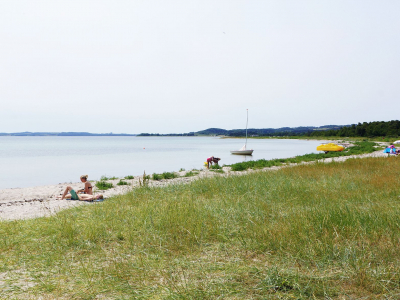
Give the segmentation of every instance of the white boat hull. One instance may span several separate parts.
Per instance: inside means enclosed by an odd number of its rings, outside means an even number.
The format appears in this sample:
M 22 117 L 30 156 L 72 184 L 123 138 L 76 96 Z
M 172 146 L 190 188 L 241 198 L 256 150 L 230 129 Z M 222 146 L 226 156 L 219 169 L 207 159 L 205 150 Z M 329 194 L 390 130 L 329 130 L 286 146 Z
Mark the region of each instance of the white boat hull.
M 238 155 L 252 155 L 252 154 L 254 150 L 234 150 L 229 152 L 231 152 L 231 154 Z

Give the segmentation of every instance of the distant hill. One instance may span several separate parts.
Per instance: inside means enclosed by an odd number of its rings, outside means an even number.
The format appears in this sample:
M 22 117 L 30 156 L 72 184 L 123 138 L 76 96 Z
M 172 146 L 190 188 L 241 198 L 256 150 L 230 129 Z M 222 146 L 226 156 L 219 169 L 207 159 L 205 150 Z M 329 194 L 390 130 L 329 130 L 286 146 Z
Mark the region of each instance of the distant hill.
M 392 120 L 390 121 L 382 121 L 366 122 L 355 124 L 348 126 L 344 126 L 338 130 L 334 130 L 330 129 L 319 131 L 314 131 L 309 134 L 311 136 L 326 136 L 349 137 L 392 137 L 396 137 L 400 136 L 400 120 Z
M 348 125 L 326 125 L 317 127 L 311 126 L 292 127 L 270 128 L 263 128 L 259 129 L 253 128 L 248 128 L 248 136 L 313 136 L 364 137 L 386 136 L 395 137 L 400 136 L 400 120 L 393 120 L 391 121 L 382 121 L 366 122 Z M 114 133 L 100 133 L 102 134 L 83 132 L 30 132 L 8 133 L 0 133 L 0 136 L 215 136 L 242 137 L 246 135 L 246 129 L 235 129 L 229 130 L 218 128 L 209 128 L 196 132 L 163 134 L 155 133 L 128 134 L 122 133 L 118 134 Z
M 0 136 L 136 136 L 136 134 L 128 134 L 120 133 L 122 134 L 107 133 L 95 134 L 97 133 L 79 132 L 21 132 L 17 133 L 0 133 Z
M 248 136 L 276 136 L 299 135 L 303 135 L 314 131 L 337 130 L 341 129 L 343 127 L 352 126 L 350 125 L 323 125 L 325 126 L 316 127 L 308 126 L 302 127 L 298 127 L 290 128 L 292 127 L 272 128 L 266 128 L 262 129 L 248 128 Z M 235 137 L 240 136 L 245 136 L 246 133 L 246 129 L 238 129 L 228 130 L 217 128 L 211 128 L 201 131 L 195 132 L 195 135 L 222 135 Z
M 224 129 L 216 128 L 210 128 L 208 129 L 196 132 L 194 133 L 197 135 L 228 135 L 229 131 Z

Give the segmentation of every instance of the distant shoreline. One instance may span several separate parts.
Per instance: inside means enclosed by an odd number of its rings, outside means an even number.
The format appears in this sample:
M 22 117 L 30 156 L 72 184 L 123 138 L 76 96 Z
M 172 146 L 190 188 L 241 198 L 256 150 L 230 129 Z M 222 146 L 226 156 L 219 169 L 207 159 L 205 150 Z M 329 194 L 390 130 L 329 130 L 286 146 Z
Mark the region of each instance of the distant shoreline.
M 137 136 L 136 134 L 114 133 L 98 133 L 78 132 L 20 132 L 18 133 L 0 133 L 0 136 L 69 136 L 67 137 L 76 136 Z

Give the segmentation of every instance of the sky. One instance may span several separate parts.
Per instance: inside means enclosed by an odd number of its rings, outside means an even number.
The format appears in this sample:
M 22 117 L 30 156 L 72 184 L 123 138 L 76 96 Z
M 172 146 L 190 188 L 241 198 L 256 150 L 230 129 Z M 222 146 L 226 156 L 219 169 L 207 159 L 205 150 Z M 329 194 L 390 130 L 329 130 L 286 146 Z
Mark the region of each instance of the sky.
M 246 108 L 249 112 L 249 128 L 272 128 L 306 126 L 341 125 L 363 122 L 397 120 L 400 109 L 400 34 L 400 0 L 375 0 L 330 1 L 324 0 L 259 0 L 178 1 L 132 0 L 67 0 L 0 0 L 0 132 L 20 132 L 24 131 L 49 132 L 68 131 L 102 133 L 179 133 L 202 130 L 213 127 L 227 129 L 246 128 Z

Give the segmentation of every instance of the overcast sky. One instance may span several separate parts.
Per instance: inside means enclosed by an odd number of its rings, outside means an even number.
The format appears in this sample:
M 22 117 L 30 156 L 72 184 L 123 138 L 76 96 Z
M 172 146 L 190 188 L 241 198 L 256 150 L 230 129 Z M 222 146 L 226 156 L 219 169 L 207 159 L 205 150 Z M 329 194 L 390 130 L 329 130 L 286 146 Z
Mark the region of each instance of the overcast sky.
M 196 131 L 212 127 L 228 129 L 244 128 L 246 124 L 246 109 L 249 108 L 249 128 L 268 128 L 349 124 L 366 121 L 386 121 L 399 119 L 400 103 L 399 95 L 400 89 L 400 0 L 304 1 L 203 0 L 199 1 L 105 0 L 88 1 L 22 0 L 0 0 L 0 132 L 41 131 L 75 131 L 127 133 L 164 133 Z

